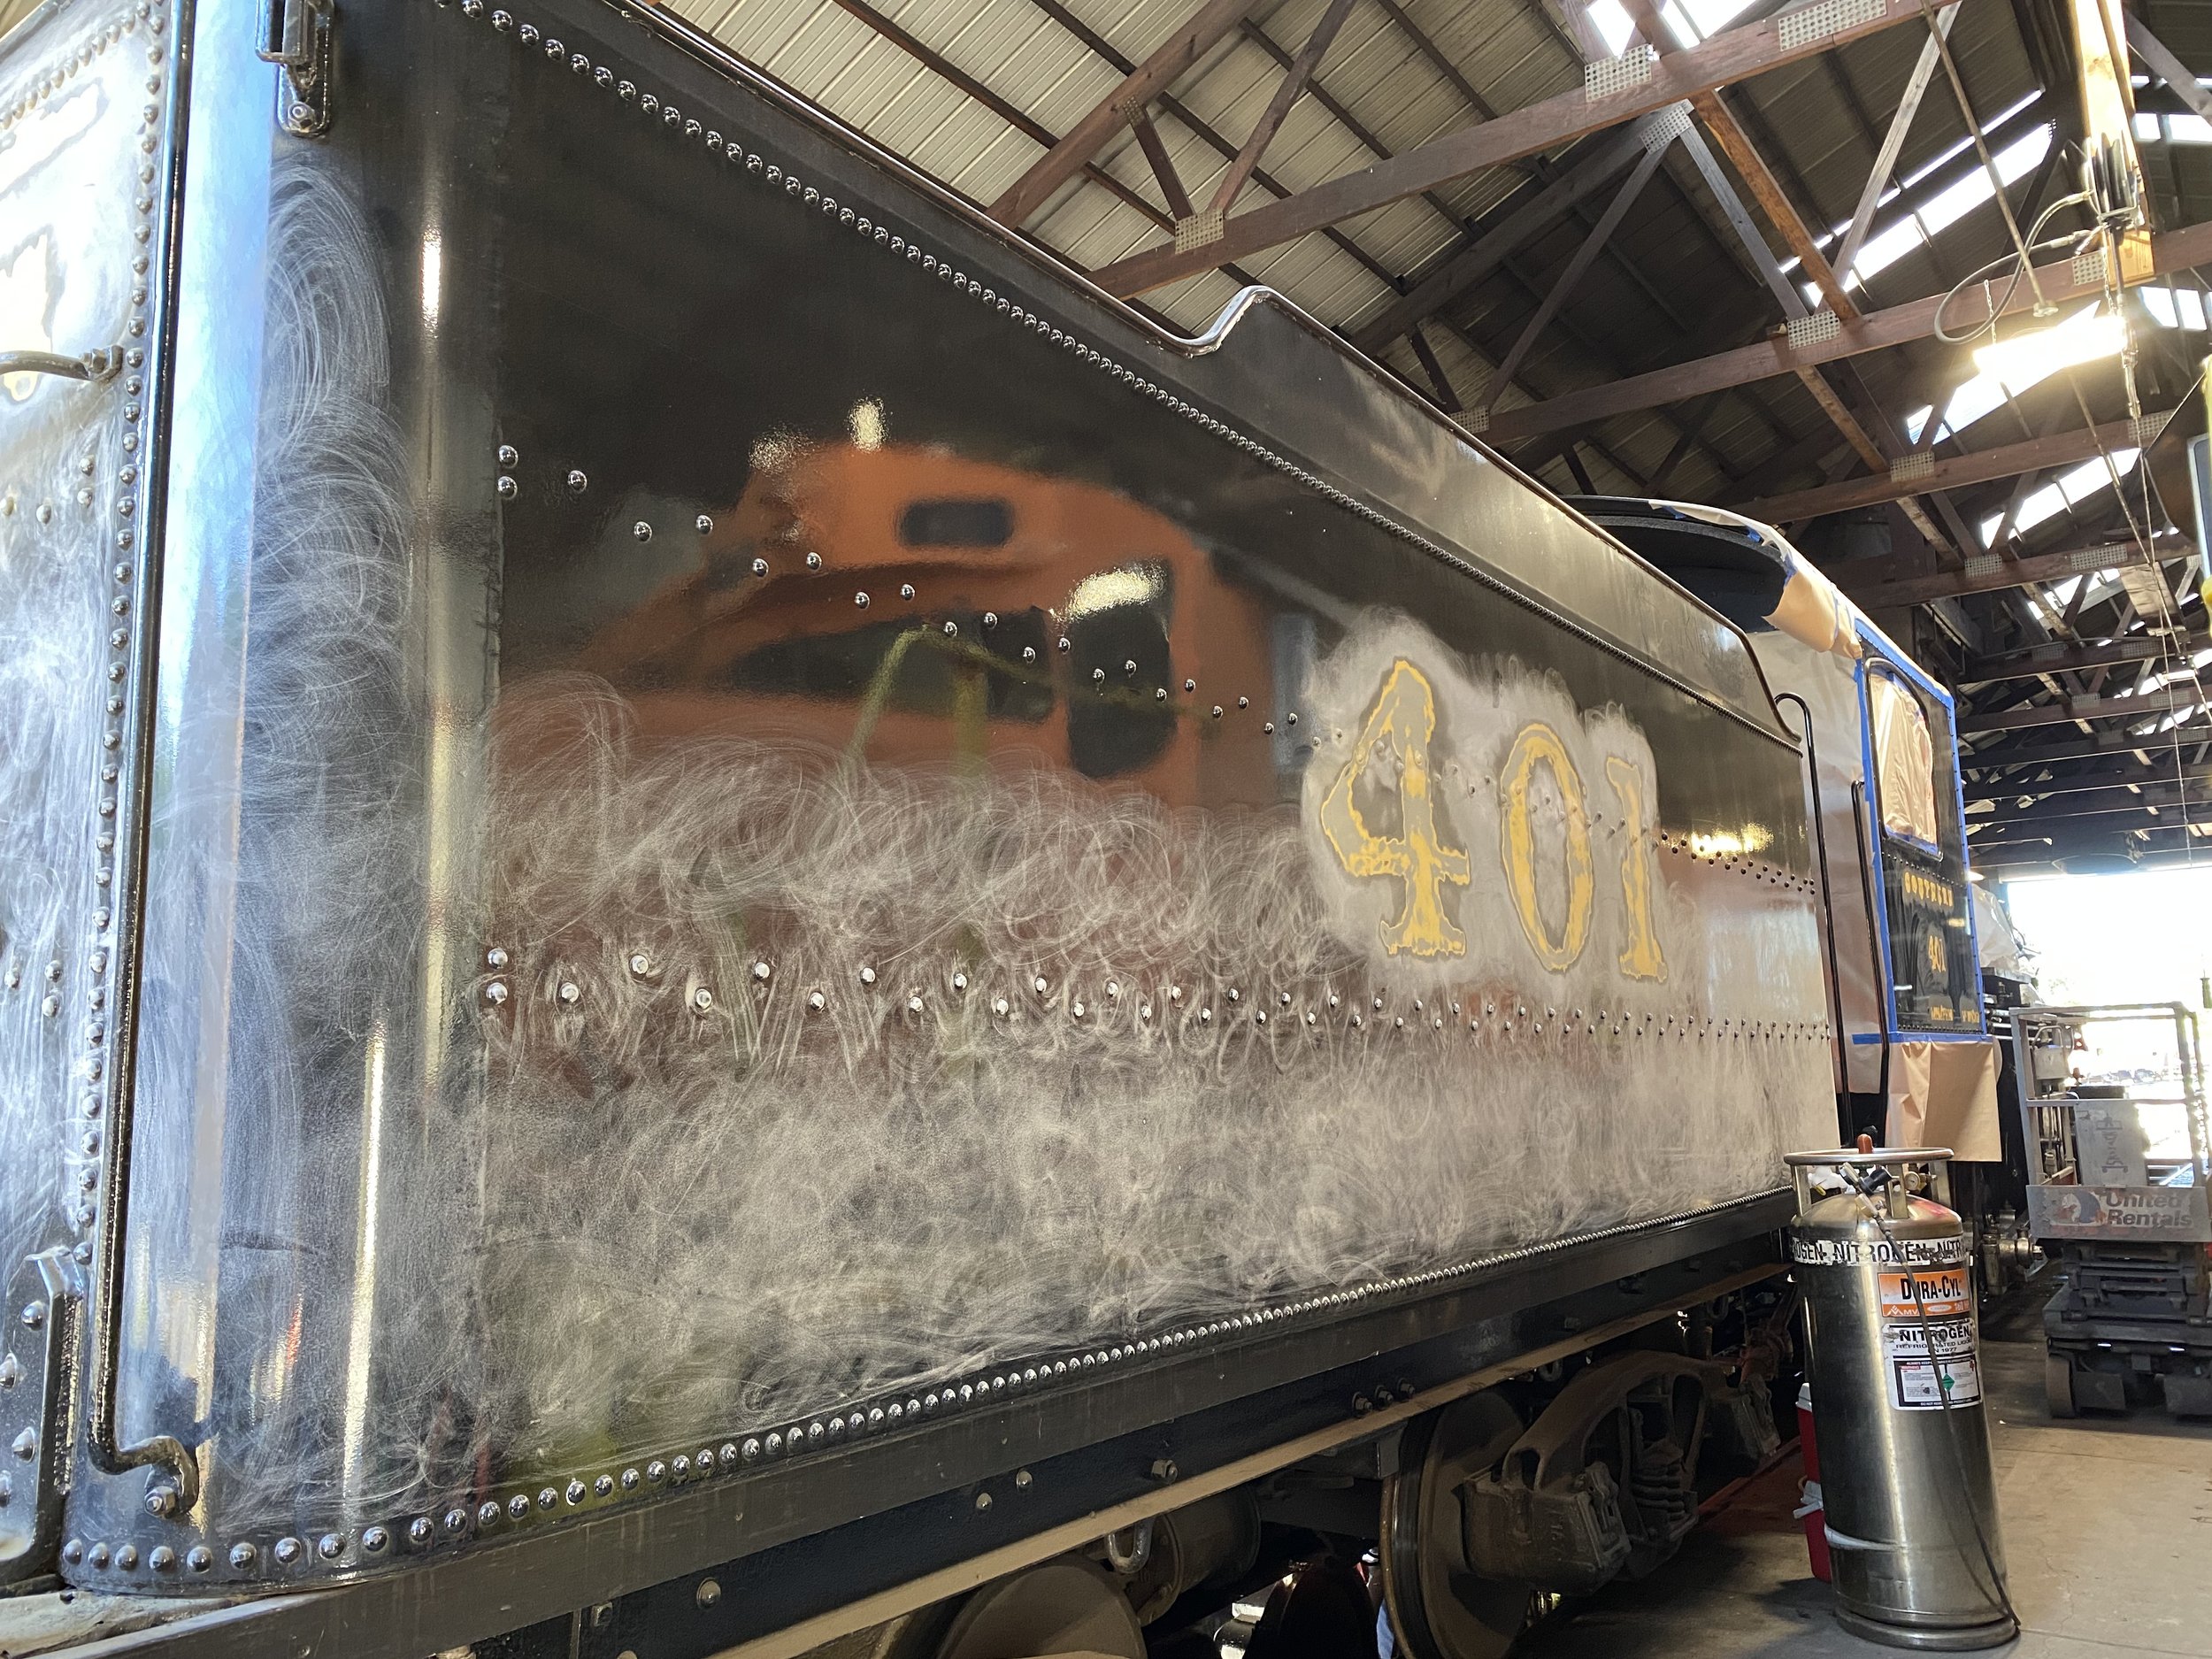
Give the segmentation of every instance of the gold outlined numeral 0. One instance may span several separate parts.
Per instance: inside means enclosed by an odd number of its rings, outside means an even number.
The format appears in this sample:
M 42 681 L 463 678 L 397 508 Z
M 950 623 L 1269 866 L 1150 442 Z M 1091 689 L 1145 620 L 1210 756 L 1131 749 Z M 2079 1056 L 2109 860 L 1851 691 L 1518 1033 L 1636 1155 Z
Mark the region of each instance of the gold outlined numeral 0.
M 1522 727 L 1510 749 L 1502 773 L 1502 856 L 1510 895 L 1525 935 L 1544 967 L 1563 973 L 1576 963 L 1586 944 L 1594 906 L 1594 874 L 1582 781 L 1558 733 L 1549 726 L 1539 721 Z M 1562 799 L 1566 845 L 1567 910 L 1556 937 L 1548 929 L 1539 901 L 1535 865 L 1535 834 L 1529 795 L 1538 766 L 1549 768 Z

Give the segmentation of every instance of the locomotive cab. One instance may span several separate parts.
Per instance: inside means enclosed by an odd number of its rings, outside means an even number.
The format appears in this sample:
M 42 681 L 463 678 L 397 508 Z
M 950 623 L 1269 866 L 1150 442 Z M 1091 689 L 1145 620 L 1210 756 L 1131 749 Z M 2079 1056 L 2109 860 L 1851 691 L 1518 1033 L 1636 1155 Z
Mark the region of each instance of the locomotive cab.
M 1953 699 L 1775 528 L 1723 509 L 1640 498 L 1587 497 L 1571 503 L 1744 629 L 1780 703 L 1790 709 L 1806 740 L 1810 806 L 1819 834 L 1831 979 L 1839 1011 L 1837 1066 L 1840 1127 L 1846 1138 L 1870 1132 L 1886 1145 L 1950 1145 L 1962 1161 L 1993 1162 L 2003 1157 L 1996 1107 L 2000 1056 L 1985 1024 Z

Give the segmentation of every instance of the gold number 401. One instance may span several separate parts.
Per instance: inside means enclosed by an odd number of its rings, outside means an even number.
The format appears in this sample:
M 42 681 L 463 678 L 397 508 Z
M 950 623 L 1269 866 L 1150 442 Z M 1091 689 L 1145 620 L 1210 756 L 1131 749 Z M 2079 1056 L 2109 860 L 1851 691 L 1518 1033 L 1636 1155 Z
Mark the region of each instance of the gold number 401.
M 1428 958 L 1464 956 L 1467 939 L 1445 909 L 1445 886 L 1469 886 L 1471 873 L 1467 852 L 1445 845 L 1436 813 L 1429 750 L 1436 721 L 1433 688 L 1415 665 L 1398 658 L 1393 664 L 1360 732 L 1353 754 L 1320 804 L 1320 827 L 1343 868 L 1355 878 L 1394 877 L 1403 885 L 1404 902 L 1380 930 L 1386 953 Z M 1533 721 L 1517 733 L 1501 774 L 1501 857 L 1509 893 L 1526 941 L 1547 970 L 1564 973 L 1578 961 L 1587 944 L 1594 909 L 1595 870 L 1583 782 L 1563 741 L 1552 726 Z M 1609 755 L 1604 769 L 1624 820 L 1619 876 L 1628 930 L 1617 968 L 1632 979 L 1663 979 L 1667 969 L 1654 919 L 1655 881 L 1641 772 L 1625 758 Z M 1555 930 L 1542 912 L 1536 872 L 1537 828 L 1530 795 L 1539 768 L 1549 771 L 1561 801 L 1566 874 L 1566 910 Z M 1394 767 L 1402 829 L 1395 838 L 1375 835 L 1355 802 L 1356 787 L 1384 757 Z

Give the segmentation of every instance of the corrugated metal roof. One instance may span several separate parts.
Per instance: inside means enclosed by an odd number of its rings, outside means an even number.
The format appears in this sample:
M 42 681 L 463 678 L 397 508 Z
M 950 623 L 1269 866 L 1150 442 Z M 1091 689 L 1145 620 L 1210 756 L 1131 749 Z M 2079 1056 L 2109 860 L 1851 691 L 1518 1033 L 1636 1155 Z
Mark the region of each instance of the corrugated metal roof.
M 1066 132 L 1190 15 L 1193 0 L 678 0 L 682 8 L 738 52 L 972 198 L 988 204 L 1043 154 L 1043 143 L 868 24 L 872 13 L 1052 135 Z M 1581 58 L 1545 0 L 1360 0 L 1240 195 L 1237 211 L 1330 179 L 1580 84 Z M 1704 181 L 1677 148 L 1494 401 L 1500 409 L 1731 345 L 1783 319 Z M 1853 209 L 1880 132 L 1925 37 L 1907 26 L 1730 90 L 1729 98 L 1809 223 L 1823 231 Z M 1551 176 L 1554 157 L 1471 176 L 1240 261 L 1238 268 L 1348 333 L 1373 316 L 1508 204 Z M 1669 488 L 1724 498 L 1778 467 L 1816 480 L 1826 419 L 1797 383 L 1768 381 L 1685 411 L 1655 411 L 1609 422 L 1584 443 L 1586 464 L 1629 490 L 1671 463 Z M 1327 0 L 1266 3 L 1176 82 L 1155 124 L 1189 199 L 1204 207 Z M 1605 207 L 1609 185 L 1520 250 L 1428 326 L 1428 342 L 1460 403 L 1486 403 L 1495 368 Z M 1098 268 L 1166 241 L 1167 199 L 1131 131 L 1119 131 L 1093 159 L 1122 194 L 1086 175 L 1066 184 L 1024 227 L 1082 268 Z M 1951 40 L 1978 111 L 1993 114 L 2036 85 L 2016 21 L 2004 7 L 1966 7 Z M 1952 229 L 1945 247 L 1898 262 L 1874 293 L 1909 298 L 1994 251 L 1995 215 Z M 1214 271 L 1147 294 L 1144 302 L 1183 330 L 1202 330 L 1236 295 L 1239 278 Z M 1903 172 L 1941 152 L 1966 130 L 1939 77 L 1905 147 Z M 1396 342 L 1383 358 L 1417 388 L 1432 381 L 1408 342 Z M 1554 445 L 1535 447 L 1537 462 L 1555 482 L 1570 483 Z M 1882 376 L 1893 383 L 1925 370 L 1908 355 Z
M 733 51 L 977 203 L 992 202 L 1191 16 L 1198 0 L 670 0 Z M 1491 389 L 1496 369 L 1605 209 L 1610 183 L 1524 245 L 1425 325 L 1425 337 L 1450 385 L 1440 400 L 1504 409 L 1739 343 L 1783 319 L 1709 188 L 1677 146 L 1517 369 L 1513 385 Z M 1356 0 L 1307 92 L 1292 108 L 1235 207 L 1248 209 L 1579 86 L 1584 66 L 1560 11 L 1586 0 Z M 1327 324 L 1352 332 L 1552 177 L 1565 157 L 1555 154 L 1468 176 L 1302 238 L 1145 295 L 1142 302 L 1187 332 L 1209 326 L 1248 278 L 1270 283 Z M 1807 219 L 1820 231 L 1847 216 L 1925 33 L 1906 25 L 1728 90 L 1732 105 Z M 1769 380 L 1691 407 L 1623 416 L 1582 435 L 1585 463 L 1632 490 L 1664 467 L 1671 490 L 1721 497 L 1815 480 L 1833 429 L 1797 382 Z M 1156 129 L 1190 199 L 1203 207 L 1329 0 L 1260 0 L 1241 25 L 1179 77 L 1154 114 Z M 1108 265 L 1167 241 L 1168 200 L 1130 129 L 1122 129 L 1023 227 L 1082 269 Z M 2011 104 L 2038 84 L 2016 6 L 1965 5 L 1950 38 L 1962 75 L 1984 116 Z M 1983 210 L 1873 279 L 1869 300 L 1893 303 L 1939 288 L 2005 248 L 1996 214 Z M 1871 396 L 1905 408 L 1924 400 L 1939 354 L 1907 349 L 1863 366 Z M 1939 76 L 1904 148 L 1903 173 L 1941 153 L 1966 131 Z M 2165 178 L 2212 192 L 2212 146 L 2165 157 Z M 1417 388 L 1434 389 L 1418 356 L 1401 339 L 1381 357 Z M 1538 441 L 1527 453 L 1554 482 L 1569 483 L 1556 442 Z

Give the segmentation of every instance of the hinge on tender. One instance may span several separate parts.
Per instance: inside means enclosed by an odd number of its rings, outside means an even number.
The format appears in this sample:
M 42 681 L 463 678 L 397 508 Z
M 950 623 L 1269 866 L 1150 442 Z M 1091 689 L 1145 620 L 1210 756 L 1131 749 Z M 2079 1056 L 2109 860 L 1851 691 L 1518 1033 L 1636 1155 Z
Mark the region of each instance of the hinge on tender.
M 76 1360 L 82 1302 L 69 1278 L 66 1246 L 26 1259 L 12 1277 L 0 1333 L 0 1586 L 51 1574 L 55 1566 L 74 1432 Z
M 259 58 L 282 67 L 286 73 L 278 88 L 278 121 L 283 130 L 301 137 L 318 137 L 327 130 L 331 117 L 332 73 L 334 10 L 333 0 L 266 0 Z

